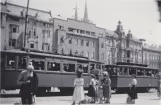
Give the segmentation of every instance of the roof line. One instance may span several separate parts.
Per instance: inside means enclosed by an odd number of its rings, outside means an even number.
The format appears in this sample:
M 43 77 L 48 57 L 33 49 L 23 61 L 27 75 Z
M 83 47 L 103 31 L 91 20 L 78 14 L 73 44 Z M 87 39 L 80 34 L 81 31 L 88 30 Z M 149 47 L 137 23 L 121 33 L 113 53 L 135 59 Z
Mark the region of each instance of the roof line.
M 14 4 L 7 2 L 6 5 L 11 5 L 20 7 L 24 8 L 28 8 L 27 7 L 20 5 Z M 29 8 L 30 10 L 34 10 L 47 13 L 50 13 L 50 11 L 46 11 L 38 9 L 33 8 Z

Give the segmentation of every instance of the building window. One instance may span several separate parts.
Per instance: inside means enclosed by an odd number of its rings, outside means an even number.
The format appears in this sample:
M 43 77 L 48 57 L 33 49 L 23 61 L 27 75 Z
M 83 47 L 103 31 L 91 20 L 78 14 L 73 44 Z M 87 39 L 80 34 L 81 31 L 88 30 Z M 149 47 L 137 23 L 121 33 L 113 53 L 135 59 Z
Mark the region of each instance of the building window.
M 101 58 L 103 61 L 104 59 L 104 53 L 102 53 Z
M 75 54 L 77 55 L 78 54 L 78 50 L 76 50 Z
M 89 57 L 89 52 L 87 51 L 85 56 L 88 57 Z
M 80 30 L 80 33 L 83 34 L 84 34 L 84 30 Z
M 14 39 L 9 41 L 9 46 L 15 47 L 16 45 L 16 40 Z
M 80 40 L 76 39 L 76 45 L 78 45 L 78 41 Z
M 81 46 L 85 45 L 84 44 L 84 40 L 81 40 Z
M 43 36 L 43 38 L 50 38 L 50 30 L 42 30 Z
M 43 43 L 42 48 L 42 50 L 49 51 L 50 49 L 50 44 L 46 43 Z
M 64 29 L 64 27 L 60 25 L 58 25 L 59 29 L 62 30 Z
M 88 31 L 85 32 L 87 33 L 85 34 L 90 35 L 90 32 Z
M 104 43 L 102 43 L 101 46 L 101 48 L 104 48 Z
M 30 43 L 30 48 L 34 48 L 34 43 Z
M 95 45 L 95 42 L 93 40 L 92 42 L 92 47 L 96 46 Z
M 72 55 L 72 49 L 70 49 L 69 54 Z
M 84 51 L 82 51 L 80 55 L 83 56 L 84 56 Z
M 18 33 L 19 31 L 19 26 L 18 25 L 10 24 L 10 32 L 13 33 Z
M 68 28 L 69 33 L 70 32 L 73 32 L 74 29 L 72 28 Z
M 72 38 L 69 39 L 69 44 L 72 44 Z
M 62 44 L 64 41 L 64 36 L 61 36 L 60 41 Z
M 34 27 L 34 36 L 36 36 L 36 29 Z
M 95 32 L 91 32 L 91 35 L 94 36 L 95 36 Z
M 89 41 L 87 41 L 86 44 L 86 46 L 89 46 Z
M 93 51 L 92 55 L 92 59 L 94 59 L 94 57 L 95 53 Z

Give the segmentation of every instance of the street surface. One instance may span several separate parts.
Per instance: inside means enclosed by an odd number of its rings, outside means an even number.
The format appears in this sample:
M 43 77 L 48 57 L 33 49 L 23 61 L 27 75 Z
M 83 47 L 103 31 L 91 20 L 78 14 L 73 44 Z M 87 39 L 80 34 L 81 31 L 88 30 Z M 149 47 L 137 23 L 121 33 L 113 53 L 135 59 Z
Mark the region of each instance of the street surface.
M 37 102 L 37 104 L 35 105 L 71 105 L 72 103 L 72 96 L 63 96 L 57 92 L 53 92 L 48 94 L 47 94 L 44 96 L 39 96 L 36 98 Z M 152 91 L 154 92 L 144 93 L 138 93 L 138 99 L 136 100 L 136 104 L 134 105 L 161 105 L 161 100 L 159 100 L 156 94 L 156 92 Z M 20 99 L 17 94 L 18 92 L 18 90 L 14 91 L 12 91 L 8 92 L 8 91 L 4 94 L 2 94 L 1 101 L 1 103 L 2 105 L 7 104 L 12 104 L 12 105 L 17 102 L 20 102 Z M 110 105 L 127 105 L 126 102 L 127 94 L 112 94 L 111 103 Z M 92 104 L 85 104 L 88 105 L 94 105 Z M 96 103 L 95 105 L 97 105 Z

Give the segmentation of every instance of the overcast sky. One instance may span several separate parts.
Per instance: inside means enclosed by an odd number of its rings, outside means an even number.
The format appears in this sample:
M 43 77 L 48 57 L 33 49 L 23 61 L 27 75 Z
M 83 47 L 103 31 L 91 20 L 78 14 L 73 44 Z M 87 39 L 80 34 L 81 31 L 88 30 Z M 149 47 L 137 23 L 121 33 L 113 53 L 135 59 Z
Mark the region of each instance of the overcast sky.
M 129 29 L 130 29 L 133 35 L 138 38 L 145 38 L 147 43 L 152 44 L 161 45 L 161 21 L 159 24 L 159 14 L 157 5 L 155 1 L 156 0 L 87 0 L 88 12 L 89 19 L 94 22 L 97 26 L 108 29 L 113 31 L 115 30 L 119 20 L 121 20 L 122 23 L 125 31 L 127 33 Z M 64 18 L 72 18 L 74 15 L 74 8 L 77 2 L 78 12 L 78 16 L 79 18 L 83 18 L 84 12 L 85 0 L 30 0 L 30 4 L 28 5 L 32 8 L 35 8 L 49 11 L 51 10 L 53 17 L 60 15 Z M 27 0 L 7 0 L 8 2 L 25 6 L 27 5 Z M 1 0 L 4 1 L 6 0 Z

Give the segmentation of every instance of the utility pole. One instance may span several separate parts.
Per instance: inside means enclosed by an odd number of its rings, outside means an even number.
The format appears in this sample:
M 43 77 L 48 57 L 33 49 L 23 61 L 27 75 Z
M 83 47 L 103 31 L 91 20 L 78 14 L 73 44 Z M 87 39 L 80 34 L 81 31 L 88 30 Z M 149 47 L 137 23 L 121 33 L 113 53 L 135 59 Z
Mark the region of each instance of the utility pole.
M 26 9 L 25 22 L 25 28 L 24 41 L 24 48 L 26 48 L 26 41 L 27 37 L 26 39 L 27 29 L 28 17 L 28 12 L 29 4 L 29 0 L 27 0 L 27 9 L 26 7 L 27 11 Z
M 144 46 L 143 48 L 144 44 L 144 41 L 147 41 L 144 39 L 139 39 L 142 43 L 142 64 L 144 64 L 144 59 L 143 61 L 144 57 L 143 58 L 144 55 L 143 54 Z

